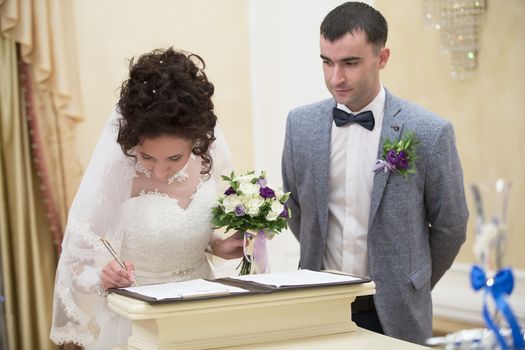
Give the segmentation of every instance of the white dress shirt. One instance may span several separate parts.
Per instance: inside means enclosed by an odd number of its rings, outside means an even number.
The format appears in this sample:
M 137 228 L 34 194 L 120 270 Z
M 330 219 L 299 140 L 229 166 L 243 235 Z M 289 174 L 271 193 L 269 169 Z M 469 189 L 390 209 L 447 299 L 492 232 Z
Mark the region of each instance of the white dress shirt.
M 347 112 L 356 113 L 372 110 L 375 120 L 375 125 L 372 132 L 357 124 L 349 124 L 342 127 L 332 126 L 331 137 L 328 229 L 323 263 L 325 269 L 333 269 L 363 276 L 369 276 L 367 245 L 368 223 L 374 175 L 373 168 L 376 161 L 384 111 L 385 101 L 385 91 L 382 85 L 380 91 L 372 102 L 359 111 L 351 111 L 345 106 L 340 104 L 336 107 Z

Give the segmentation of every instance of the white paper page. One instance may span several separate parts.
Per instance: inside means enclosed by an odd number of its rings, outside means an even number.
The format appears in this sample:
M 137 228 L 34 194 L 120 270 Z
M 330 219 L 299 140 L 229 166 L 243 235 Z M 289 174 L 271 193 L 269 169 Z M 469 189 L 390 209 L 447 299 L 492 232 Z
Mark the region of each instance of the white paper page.
M 341 282 L 349 282 L 361 280 L 360 278 L 352 276 L 313 271 L 304 269 L 295 271 L 275 273 L 252 275 L 247 275 L 235 277 L 233 278 L 236 279 L 246 281 L 251 281 L 267 285 L 278 287 L 284 286 L 307 285 L 327 284 Z
M 250 292 L 247 290 L 201 279 L 197 279 L 188 281 L 149 285 L 121 288 L 122 289 L 160 300 L 172 298 L 183 298 L 181 299 L 203 296 L 224 295 Z

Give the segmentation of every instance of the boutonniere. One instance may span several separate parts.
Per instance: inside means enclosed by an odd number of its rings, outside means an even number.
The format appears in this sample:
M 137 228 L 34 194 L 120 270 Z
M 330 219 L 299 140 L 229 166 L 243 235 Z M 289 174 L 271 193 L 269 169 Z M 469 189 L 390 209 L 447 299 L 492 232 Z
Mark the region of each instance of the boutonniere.
M 385 172 L 396 172 L 402 175 L 406 178 L 409 174 L 416 173 L 415 165 L 416 155 L 416 151 L 420 143 L 414 132 L 408 132 L 405 136 L 396 142 L 392 142 L 389 138 L 386 139 L 383 148 L 383 159 L 378 159 L 374 166 L 373 171 L 378 172 L 383 170 Z

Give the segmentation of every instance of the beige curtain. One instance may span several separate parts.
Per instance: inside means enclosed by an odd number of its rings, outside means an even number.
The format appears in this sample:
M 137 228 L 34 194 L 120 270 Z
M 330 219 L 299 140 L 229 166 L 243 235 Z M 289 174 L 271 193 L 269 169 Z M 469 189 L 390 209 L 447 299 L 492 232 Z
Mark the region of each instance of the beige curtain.
M 75 125 L 82 119 L 73 18 L 73 2 L 69 0 L 0 0 L 0 37 L 2 48 L 0 80 L 0 145 L 0 249 L 4 287 L 6 319 L 9 349 L 56 349 L 48 340 L 50 325 L 56 254 L 59 250 L 70 204 L 78 186 L 82 170 L 75 153 L 74 137 Z M 17 68 L 15 42 L 19 48 L 19 63 Z M 17 77 L 17 70 L 22 73 Z
M 41 135 L 46 135 L 40 141 L 41 155 L 46 169 L 45 180 L 51 196 L 45 198 L 48 218 L 52 221 L 51 232 L 58 249 L 60 244 L 69 206 L 77 189 L 82 173 L 82 169 L 75 153 L 74 136 L 75 125 L 82 119 L 82 114 L 75 42 L 73 2 L 69 0 L 0 0 L 0 34 L 20 44 L 21 59 L 30 66 L 29 73 L 34 85 L 32 89 L 33 106 Z
M 0 113 L 0 241 L 5 301 L 5 309 L 9 349 L 52 349 L 57 348 L 49 340 L 54 275 L 57 258 L 50 235 L 48 222 L 42 203 L 40 187 L 32 165 L 32 156 L 27 121 L 24 110 L 24 103 L 21 99 L 17 68 L 16 47 L 13 42 L 0 37 Z

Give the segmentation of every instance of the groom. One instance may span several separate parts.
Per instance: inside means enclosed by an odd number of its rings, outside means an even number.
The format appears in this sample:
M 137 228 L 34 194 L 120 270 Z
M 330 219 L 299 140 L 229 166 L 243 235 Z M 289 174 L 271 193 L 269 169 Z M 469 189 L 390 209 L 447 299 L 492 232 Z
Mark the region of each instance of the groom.
M 333 269 L 371 277 L 376 284 L 377 295 L 359 298 L 353 305 L 352 318 L 359 326 L 412 342 L 423 343 L 432 333 L 432 313 L 431 290 L 452 263 L 465 239 L 468 214 L 464 193 L 462 169 L 456 148 L 453 127 L 449 122 L 418 106 L 398 98 L 383 87 L 380 80 L 380 70 L 386 66 L 391 51 L 385 47 L 388 32 L 386 20 L 377 10 L 363 3 L 349 2 L 337 7 L 327 15 L 321 25 L 320 49 L 326 86 L 334 98 L 293 109 L 288 116 L 282 163 L 284 189 L 291 192 L 289 203 L 293 215 L 288 224 L 300 243 L 300 268 L 316 270 Z M 397 172 L 373 171 L 377 158 L 384 160 L 383 147 L 386 139 L 393 141 L 403 140 L 410 133 L 414 133 L 421 144 L 416 150 L 417 159 L 408 161 L 416 172 L 404 177 Z

